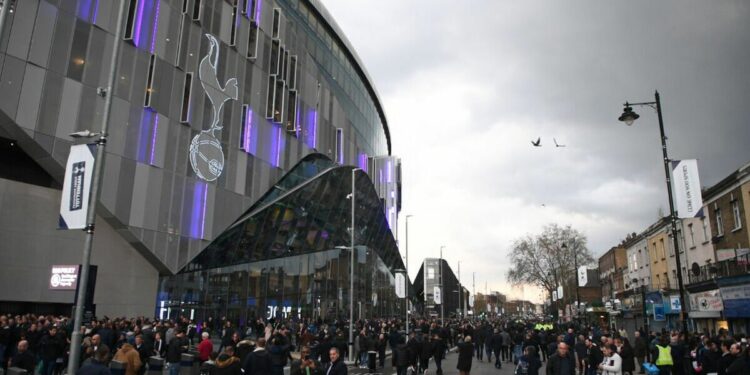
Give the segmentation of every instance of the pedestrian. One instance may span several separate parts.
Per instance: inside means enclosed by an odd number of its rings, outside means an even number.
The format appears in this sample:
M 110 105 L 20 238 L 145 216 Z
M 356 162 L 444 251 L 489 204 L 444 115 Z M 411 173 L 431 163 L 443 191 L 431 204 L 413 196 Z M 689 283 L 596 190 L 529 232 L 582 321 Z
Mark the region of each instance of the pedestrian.
M 576 369 L 575 360 L 573 354 L 569 352 L 569 346 L 563 342 L 559 342 L 557 351 L 548 359 L 546 367 L 546 375 L 576 375 Z
M 21 368 L 27 371 L 28 374 L 33 374 L 36 366 L 36 360 L 33 354 L 28 350 L 30 344 L 25 340 L 18 341 L 16 354 L 11 358 L 9 367 L 14 367 Z
M 463 343 L 458 343 L 458 359 L 457 368 L 459 371 L 460 375 L 469 375 L 471 370 L 472 364 L 472 358 L 474 349 L 471 336 L 466 336 Z
M 725 371 L 726 375 L 738 375 L 742 374 L 745 375 L 750 373 L 750 365 L 748 362 L 748 358 L 747 353 L 743 351 L 743 348 L 740 343 L 733 343 L 730 349 L 730 352 L 733 358 L 732 362 Z
M 501 349 L 502 359 L 503 361 L 512 362 L 510 350 L 511 341 L 511 337 L 509 333 L 504 329 L 503 329 L 501 333 L 502 339 L 502 344 Z
M 242 369 L 239 358 L 234 355 L 235 353 L 234 347 L 230 345 L 224 347 L 224 351 L 217 357 L 213 368 L 210 375 L 242 375 Z
M 603 355 L 601 351 L 591 338 L 587 338 L 585 342 L 587 347 L 586 362 L 586 375 L 596 375 L 598 366 L 603 360 Z
M 197 347 L 199 355 L 199 359 L 202 363 L 209 359 L 210 355 L 213 351 L 213 344 L 210 339 L 210 334 L 207 332 L 201 332 L 201 340 Z
M 169 375 L 179 375 L 181 364 L 181 357 L 183 353 L 187 352 L 188 347 L 188 343 L 183 332 L 179 329 L 175 331 L 174 336 L 167 346 L 166 353 L 166 359 Z
M 266 348 L 266 339 L 262 337 L 257 340 L 255 350 L 247 355 L 242 365 L 244 375 L 269 375 L 272 371 L 272 364 L 270 356 Z
M 126 343 L 115 353 L 114 360 L 115 360 L 124 364 L 125 370 L 125 375 L 138 375 L 139 372 L 143 364 L 141 361 L 140 356 L 138 352 L 132 345 Z
M 58 358 L 62 359 L 65 348 L 65 344 L 60 333 L 58 333 L 58 328 L 55 326 L 51 326 L 46 335 L 41 338 L 40 345 L 40 357 L 42 361 L 42 366 L 41 375 L 52 375 L 55 370 Z
M 634 346 L 634 355 L 637 360 L 639 367 L 639 374 L 644 374 L 645 372 L 643 366 L 647 359 L 648 347 L 646 340 L 642 335 L 640 331 L 635 331 L 634 335 L 635 339 Z
M 656 358 L 655 364 L 659 369 L 659 375 L 670 375 L 672 370 L 673 364 L 673 359 L 672 352 L 667 336 L 663 335 L 660 339 L 658 344 L 655 345 L 652 355 L 653 358 Z
M 615 339 L 615 345 L 617 349 L 617 353 L 622 359 L 622 370 L 623 374 L 633 375 L 634 370 L 635 372 L 634 352 L 627 337 L 619 337 Z
M 392 366 L 396 368 L 397 375 L 407 375 L 407 369 L 409 366 L 409 357 L 410 359 L 409 349 L 408 345 L 407 345 L 403 336 L 396 337 L 396 342 L 395 347 L 392 347 Z
M 502 335 L 500 334 L 499 329 L 495 329 L 492 337 L 490 338 L 489 343 L 495 356 L 495 368 L 499 369 L 502 367 L 502 363 L 500 353 L 502 351 L 503 341 Z
M 329 354 L 331 361 L 327 368 L 325 372 L 326 375 L 348 375 L 348 371 L 347 367 L 343 362 L 343 361 L 340 357 L 340 350 L 334 347 L 330 349 Z
M 586 341 L 584 335 L 579 335 L 575 347 L 576 363 L 580 374 L 584 374 L 586 370 L 586 365 L 585 359 L 587 355 L 587 350 Z
M 320 363 L 315 360 L 311 355 L 311 350 L 309 346 L 302 346 L 300 353 L 300 359 L 292 362 L 290 366 L 290 375 L 323 375 L 323 369 Z
M 524 355 L 519 359 L 519 363 L 517 367 L 516 375 L 519 375 L 518 369 L 522 369 L 520 374 L 533 375 L 539 375 L 539 370 L 542 366 L 542 362 L 540 360 L 536 350 L 533 346 L 528 346 L 524 351 Z
M 605 357 L 601 364 L 597 367 L 602 371 L 602 375 L 623 375 L 622 366 L 622 359 L 618 353 L 615 345 L 611 344 L 603 345 L 603 353 Z
M 109 357 L 110 351 L 107 345 L 103 344 L 99 345 L 96 351 L 90 361 L 75 372 L 79 375 L 111 375 L 110 370 L 108 366 L 109 361 Z

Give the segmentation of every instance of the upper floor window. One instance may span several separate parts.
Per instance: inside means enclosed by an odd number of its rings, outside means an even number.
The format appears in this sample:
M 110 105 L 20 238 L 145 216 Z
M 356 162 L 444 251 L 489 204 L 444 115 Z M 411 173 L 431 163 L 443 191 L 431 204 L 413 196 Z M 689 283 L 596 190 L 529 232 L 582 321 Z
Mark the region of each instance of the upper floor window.
M 723 221 L 720 208 L 715 208 L 714 213 L 714 214 L 716 218 L 717 232 L 717 236 L 723 236 L 724 232 L 723 225 Z
M 708 226 L 709 224 L 707 219 L 705 218 L 707 217 L 702 217 L 701 220 L 703 232 L 703 239 L 704 241 L 708 241 L 710 240 L 709 235 L 709 230 Z
M 695 247 L 695 235 L 694 231 L 693 224 L 689 224 L 688 227 L 688 231 L 690 242 L 690 247 Z
M 741 228 L 742 227 L 740 211 L 739 204 L 739 203 L 736 199 L 731 202 L 732 211 L 733 213 L 734 225 L 733 229 L 736 230 Z

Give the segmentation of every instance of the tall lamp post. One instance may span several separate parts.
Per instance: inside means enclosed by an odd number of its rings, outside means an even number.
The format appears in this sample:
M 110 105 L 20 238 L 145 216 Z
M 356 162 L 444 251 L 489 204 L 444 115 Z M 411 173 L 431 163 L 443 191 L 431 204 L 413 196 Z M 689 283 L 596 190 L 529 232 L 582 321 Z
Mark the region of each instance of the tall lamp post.
M 575 278 L 575 282 L 576 310 L 576 317 L 580 319 L 580 306 L 579 283 L 578 273 L 577 254 L 577 250 L 575 247 L 572 249 L 574 257 Z M 561 247 L 563 250 L 567 250 L 568 248 L 567 244 L 563 243 Z
M 440 248 L 440 261 L 439 265 L 440 277 L 440 287 L 441 299 L 440 303 L 441 317 L 441 325 L 444 325 L 444 308 L 445 300 L 443 280 L 443 271 L 442 267 L 443 261 L 443 256 L 442 254 L 443 250 L 446 246 L 442 245 Z
M 459 259 L 458 264 L 458 282 L 459 302 L 460 316 L 462 319 L 464 315 L 463 304 L 463 298 L 461 280 L 461 271 L 460 264 L 461 266 L 461 262 Z
M 86 214 L 86 222 L 82 265 L 80 273 L 74 318 L 68 362 L 68 374 L 75 374 L 78 370 L 82 337 L 81 333 L 84 305 L 87 298 L 88 278 L 95 226 L 96 214 L 96 206 L 99 199 L 103 168 L 105 156 L 105 147 L 107 142 L 109 122 L 114 92 L 115 80 L 118 65 L 122 36 L 126 2 L 122 1 L 119 7 L 114 36 L 112 58 L 108 69 L 107 86 L 103 88 L 99 88 L 98 92 L 104 97 L 104 103 L 101 130 L 98 134 L 86 131 L 70 134 L 74 137 L 93 137 L 98 135 L 96 155 L 92 175 L 92 185 L 88 199 L 89 203 Z M 10 0 L 5 0 L 5 4 L 10 4 Z
M 687 314 L 686 306 L 684 298 L 684 286 L 682 274 L 681 259 L 679 252 L 679 241 L 677 237 L 677 215 L 675 211 L 670 171 L 670 160 L 668 156 L 666 141 L 667 139 L 665 133 L 659 92 L 655 90 L 655 101 L 651 102 L 630 103 L 626 102 L 624 105 L 624 111 L 617 120 L 624 122 L 628 126 L 632 125 L 634 121 L 640 117 L 637 113 L 633 111 L 632 106 L 648 106 L 656 110 L 658 117 L 663 157 L 663 161 L 669 202 L 671 229 L 674 249 L 677 254 L 675 258 L 676 262 L 676 269 L 679 291 L 679 297 L 681 308 L 680 318 L 683 332 L 687 332 L 687 322 L 686 318 Z
M 405 241 L 406 243 L 405 253 L 406 259 L 405 265 L 406 267 L 406 271 L 405 273 L 407 285 L 406 291 L 405 306 L 405 319 L 406 317 L 405 325 L 405 329 L 406 335 L 408 338 L 409 330 L 409 296 L 408 283 L 409 275 L 408 277 L 409 261 L 409 218 L 414 215 L 406 215 L 406 229 L 405 227 L 406 235 Z
M 349 339 L 349 361 L 353 362 L 354 360 L 353 346 L 354 342 L 353 330 L 354 322 L 354 274 L 355 263 L 354 259 L 355 243 L 355 209 L 356 203 L 355 199 L 356 189 L 356 172 L 362 169 L 358 168 L 353 168 L 351 172 L 351 192 L 350 196 L 351 202 L 351 217 L 350 240 L 350 247 L 351 251 L 350 260 L 350 290 Z

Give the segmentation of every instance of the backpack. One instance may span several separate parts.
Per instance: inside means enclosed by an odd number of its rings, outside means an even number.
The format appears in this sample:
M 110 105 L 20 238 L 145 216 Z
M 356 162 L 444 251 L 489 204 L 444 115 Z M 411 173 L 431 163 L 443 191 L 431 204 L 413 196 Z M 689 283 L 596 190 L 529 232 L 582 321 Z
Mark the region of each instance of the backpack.
M 518 363 L 514 371 L 514 375 L 524 375 L 528 374 L 528 362 L 522 359 L 519 359 Z

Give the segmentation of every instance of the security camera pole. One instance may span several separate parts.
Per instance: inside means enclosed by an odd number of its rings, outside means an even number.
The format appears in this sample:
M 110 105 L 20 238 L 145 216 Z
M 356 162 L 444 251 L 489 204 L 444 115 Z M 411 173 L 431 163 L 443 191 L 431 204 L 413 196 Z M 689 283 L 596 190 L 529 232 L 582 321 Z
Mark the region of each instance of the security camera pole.
M 93 242 L 96 213 L 96 205 L 98 201 L 105 155 L 105 149 L 117 68 L 118 66 L 120 46 L 122 40 L 123 20 L 125 13 L 125 1 L 120 1 L 114 39 L 112 57 L 109 68 L 107 83 L 105 88 L 98 90 L 104 97 L 105 101 L 103 113 L 101 130 L 98 135 L 96 156 L 92 176 L 92 185 L 89 197 L 89 204 L 87 209 L 83 257 L 79 280 L 74 319 L 74 327 L 72 332 L 67 373 L 75 375 L 79 366 L 81 343 L 81 330 L 84 306 L 86 299 L 89 269 Z M 80 134 L 88 138 L 94 137 L 98 134 L 89 132 Z M 0 27 L 2 20 L 2 15 L 0 15 Z

